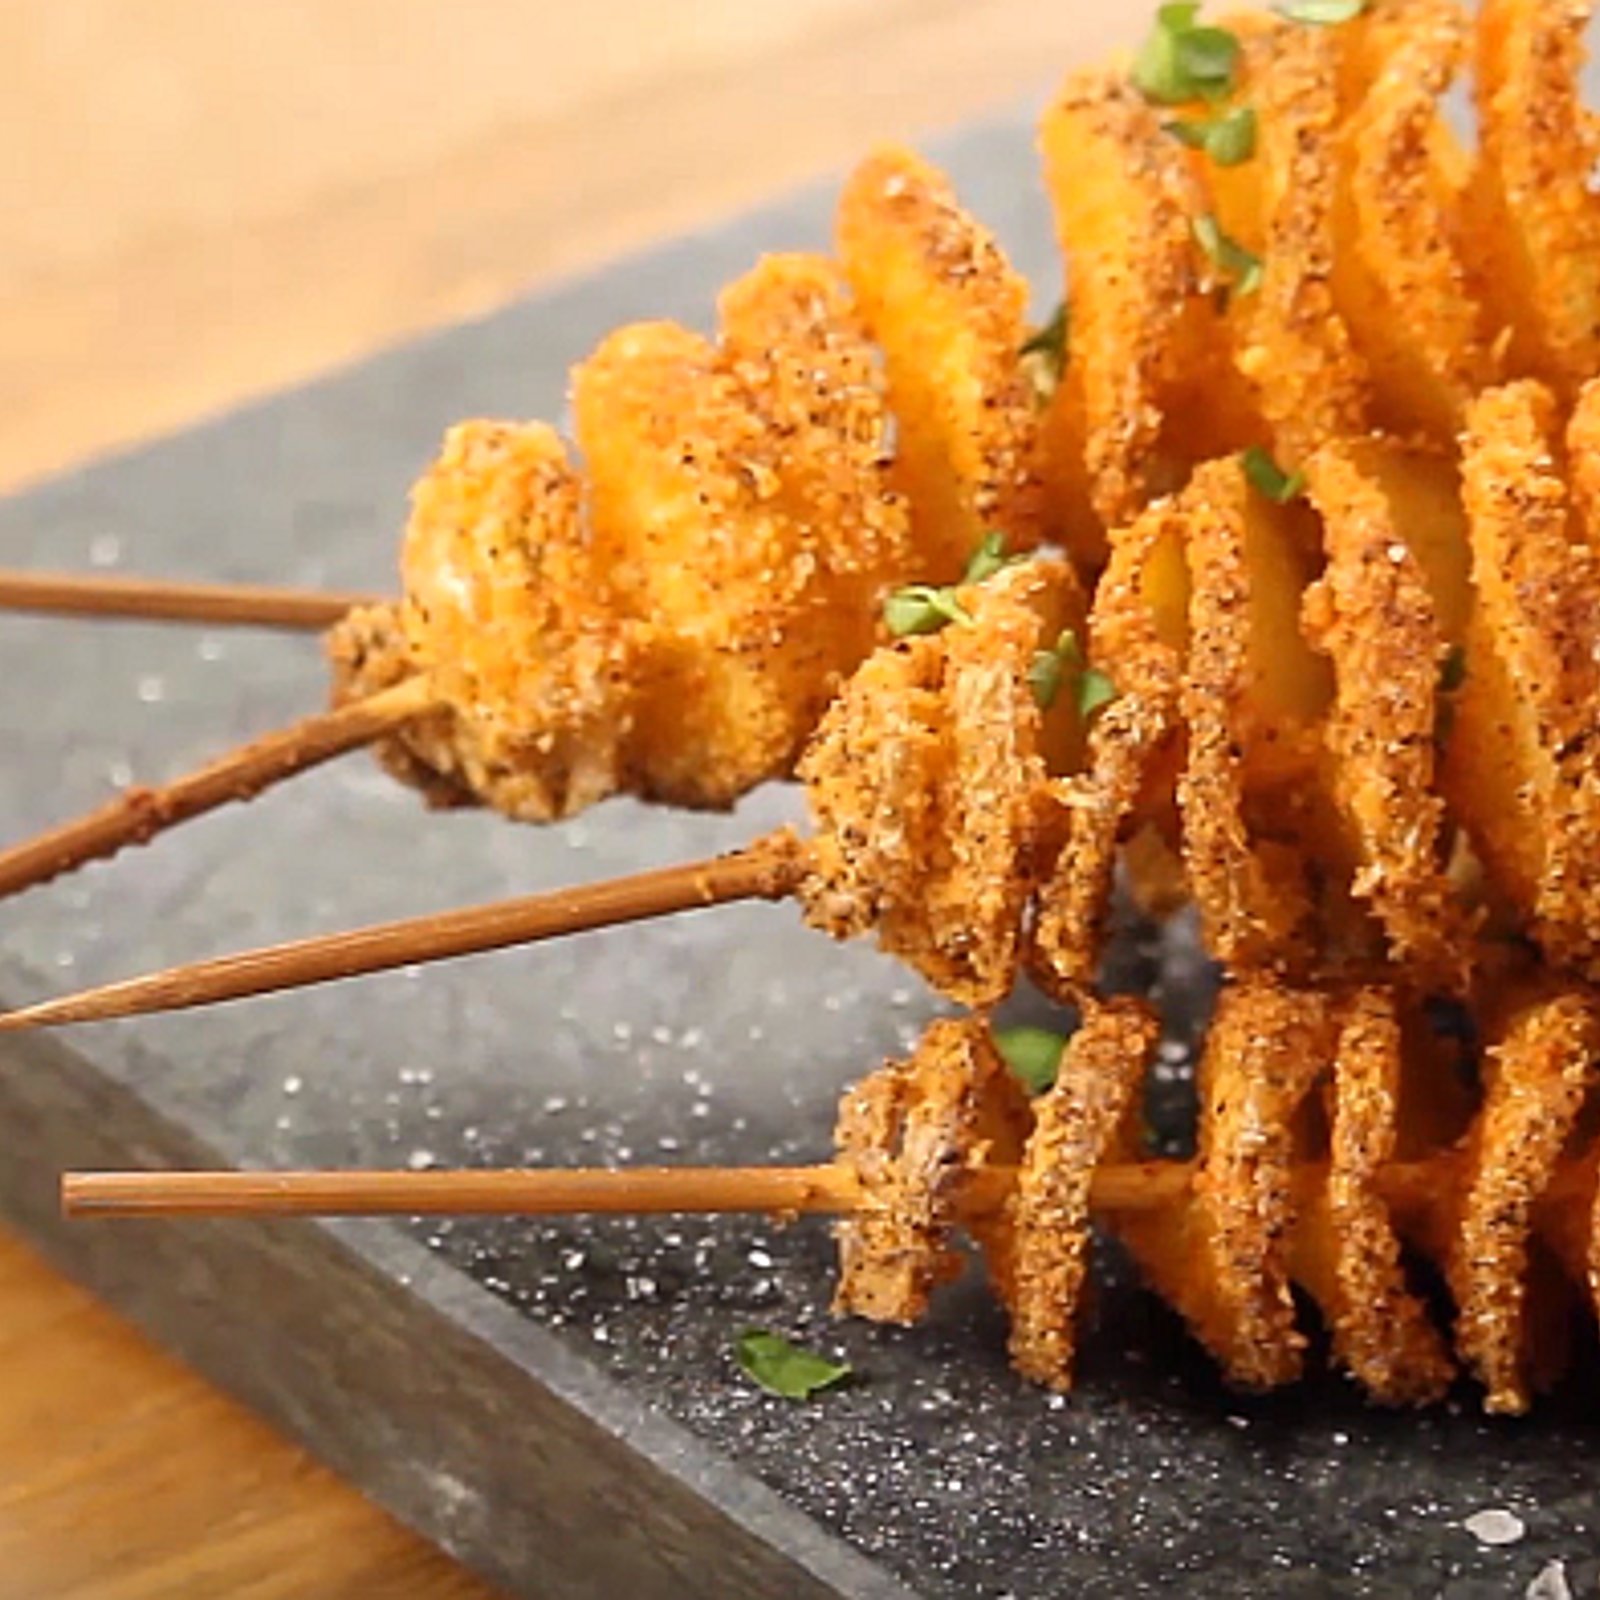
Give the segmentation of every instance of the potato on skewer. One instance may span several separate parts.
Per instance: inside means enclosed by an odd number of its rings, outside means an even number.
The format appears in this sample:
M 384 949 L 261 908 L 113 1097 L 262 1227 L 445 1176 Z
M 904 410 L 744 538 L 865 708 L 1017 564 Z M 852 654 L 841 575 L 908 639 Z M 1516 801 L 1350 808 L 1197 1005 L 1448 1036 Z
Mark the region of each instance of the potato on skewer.
M 890 477 L 910 507 L 915 548 L 927 582 L 955 581 L 984 536 L 998 531 L 1011 551 L 1031 549 L 1052 526 L 1041 475 L 1041 416 L 1036 385 L 1018 356 L 1028 339 L 1028 287 L 986 231 L 961 209 L 944 175 L 907 149 L 885 148 L 857 167 L 841 194 L 835 228 L 838 254 L 868 334 L 883 353 L 890 410 L 897 423 L 897 443 Z
M 970 1231 L 1011 1320 L 1011 1358 L 1028 1379 L 1069 1390 L 1089 1286 L 1087 1253 L 1091 1220 L 1123 1238 L 1155 1292 L 1173 1303 L 1234 1385 L 1258 1389 L 1298 1378 L 1308 1343 L 1289 1285 L 1305 1289 L 1329 1330 L 1332 1358 L 1379 1404 L 1420 1406 L 1442 1398 L 1455 1372 L 1442 1330 L 1409 1280 L 1414 1259 L 1441 1264 L 1458 1303 L 1453 1340 L 1466 1368 L 1485 1382 L 1487 1410 L 1526 1410 L 1538 1375 L 1555 1376 L 1554 1345 L 1530 1360 L 1529 1333 L 1560 1313 L 1574 1287 L 1593 1297 L 1586 1264 L 1600 1242 L 1595 1206 L 1596 1150 L 1563 1153 L 1594 1072 L 1596 1011 L 1586 990 L 1525 991 L 1490 1020 L 1492 1075 L 1465 1138 L 1394 1159 L 1411 1074 L 1430 1069 L 1384 988 L 1316 992 L 1256 979 L 1226 991 L 1205 1049 L 1197 1158 L 1141 1162 L 1131 1127 L 1156 1034 L 1154 1018 L 1135 1001 L 1092 1007 L 1063 1049 L 1055 1083 L 1030 1101 L 1011 1077 L 984 1016 L 935 1021 L 906 1060 L 887 1062 L 842 1096 L 833 1164 L 796 1168 L 386 1173 L 81 1174 L 63 1183 L 71 1215 L 513 1214 L 766 1211 L 840 1216 L 838 1311 L 896 1324 L 924 1316 L 932 1296 L 965 1269 L 955 1235 Z M 1570 1284 L 1541 1271 L 1534 1242 L 1548 1246 Z

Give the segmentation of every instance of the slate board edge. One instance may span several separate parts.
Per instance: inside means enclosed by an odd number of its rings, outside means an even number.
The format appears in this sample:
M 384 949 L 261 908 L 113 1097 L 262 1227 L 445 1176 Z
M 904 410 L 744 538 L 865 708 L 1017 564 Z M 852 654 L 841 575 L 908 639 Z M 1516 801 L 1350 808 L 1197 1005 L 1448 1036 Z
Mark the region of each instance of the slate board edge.
M 620 1583 L 639 1595 L 848 1597 L 852 1600 L 905 1600 L 912 1592 L 686 1431 L 635 1401 L 608 1377 L 394 1227 L 375 1222 L 68 1222 L 58 1213 L 57 1176 L 64 1151 L 85 1160 L 85 1129 L 92 1130 L 92 1161 L 107 1167 L 216 1166 L 216 1152 L 165 1119 L 56 1038 L 9 1041 L 0 1056 L 0 1117 L 9 1131 L 0 1160 L 0 1212 L 54 1263 L 466 1565 L 521 1594 L 611 1595 Z M 308 1346 L 284 1335 L 286 1321 L 319 1323 L 318 1348 L 349 1351 L 349 1364 L 332 1368 L 295 1359 Z M 428 1395 L 427 1416 L 407 1432 L 403 1413 L 418 1395 Z

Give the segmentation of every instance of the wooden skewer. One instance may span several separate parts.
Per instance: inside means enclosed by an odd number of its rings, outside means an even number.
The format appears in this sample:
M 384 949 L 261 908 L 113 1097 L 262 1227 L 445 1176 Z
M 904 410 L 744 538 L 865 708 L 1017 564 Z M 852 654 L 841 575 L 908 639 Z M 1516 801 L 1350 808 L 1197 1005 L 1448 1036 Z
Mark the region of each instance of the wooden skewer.
M 63 1213 L 72 1217 L 231 1217 L 444 1215 L 701 1214 L 738 1213 L 838 1215 L 870 1210 L 873 1202 L 851 1167 L 837 1163 L 802 1167 L 665 1167 L 432 1171 L 138 1172 L 68 1173 L 60 1184 Z M 1196 1170 L 1191 1162 L 1157 1160 L 1103 1166 L 1092 1175 L 1091 1208 L 1100 1214 L 1147 1211 L 1181 1199 L 1188 1193 Z M 1380 1188 L 1397 1210 L 1425 1211 L 1453 1193 L 1459 1156 L 1448 1152 L 1426 1160 L 1390 1164 L 1379 1173 Z M 955 1196 L 956 1213 L 967 1220 L 994 1214 L 1002 1208 L 1016 1181 L 1016 1168 L 996 1166 L 971 1173 Z M 1588 1203 L 1593 1181 L 1579 1163 L 1569 1163 L 1546 1192 L 1547 1201 Z M 1297 1176 L 1307 1186 L 1322 1183 L 1325 1169 L 1307 1165 Z
M 0 609 L 45 614 L 188 622 L 220 626 L 249 626 L 315 631 L 327 629 L 355 607 L 379 603 L 377 597 L 261 586 L 179 582 L 104 575 L 82 575 L 0 569 Z
M 846 1214 L 870 1208 L 868 1198 L 853 1170 L 842 1163 L 804 1167 L 485 1170 L 481 1171 L 137 1172 L 68 1173 L 61 1182 L 62 1208 L 71 1217 L 208 1216 L 542 1215 L 684 1213 Z M 1184 1193 L 1192 1173 L 1184 1162 L 1156 1162 L 1104 1168 L 1094 1176 L 1094 1206 L 1104 1210 L 1143 1210 Z M 965 1218 L 991 1214 L 1001 1208 L 1015 1181 L 1015 1169 L 995 1167 L 975 1173 L 961 1189 L 957 1207 Z
M 413 678 L 357 702 L 304 719 L 252 741 L 185 776 L 157 788 L 133 786 L 102 807 L 0 852 L 0 898 L 40 884 L 93 860 L 112 856 L 126 846 L 146 843 L 161 832 L 229 802 L 249 800 L 268 787 L 372 741 L 390 729 L 429 710 L 437 699 L 428 678 Z
M 0 1015 L 0 1033 L 190 1008 L 540 941 L 579 932 L 745 899 L 781 899 L 794 890 L 804 870 L 805 848 L 786 829 L 733 854 L 602 882 L 282 944 L 125 980 Z

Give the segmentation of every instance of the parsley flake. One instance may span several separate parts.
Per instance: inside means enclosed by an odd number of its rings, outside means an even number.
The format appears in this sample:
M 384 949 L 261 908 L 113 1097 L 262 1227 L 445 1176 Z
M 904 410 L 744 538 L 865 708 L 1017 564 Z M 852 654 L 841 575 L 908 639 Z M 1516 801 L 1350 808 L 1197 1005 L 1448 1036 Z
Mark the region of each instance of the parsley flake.
M 912 585 L 892 592 L 885 600 L 883 608 L 884 622 L 895 638 L 936 633 L 949 624 L 972 625 L 972 618 L 958 600 L 953 587 L 939 587 L 928 585 Z
M 1305 475 L 1298 471 L 1287 473 L 1266 449 L 1260 446 L 1251 446 L 1244 451 L 1239 458 L 1247 479 L 1254 488 L 1267 499 L 1279 505 L 1286 505 L 1300 498 L 1306 487 Z
M 1055 703 L 1070 673 L 1073 682 L 1074 696 L 1080 718 L 1086 724 L 1116 697 L 1115 687 L 1109 676 L 1102 671 L 1085 665 L 1082 651 L 1074 631 L 1069 628 L 1061 634 L 1053 648 L 1036 652 L 1028 670 L 1027 679 L 1035 700 L 1041 710 L 1048 711 Z
M 1087 724 L 1095 715 L 1116 698 L 1116 690 L 1112 679 L 1104 671 L 1091 667 L 1085 667 L 1078 680 L 1077 702 L 1080 718 Z
M 1193 219 L 1191 229 L 1197 243 L 1233 292 L 1241 296 L 1253 293 L 1260 287 L 1263 269 L 1261 260 L 1223 231 L 1215 215 L 1208 213 Z
M 962 584 L 981 583 L 998 573 L 1026 559 L 1021 555 L 1007 555 L 1004 534 L 997 531 L 991 531 L 985 534 L 970 558 L 963 575 Z
M 1169 4 L 1160 6 L 1154 27 L 1137 54 L 1132 72 L 1133 83 L 1149 101 L 1165 105 L 1176 105 L 1200 99 L 1218 99 L 1232 89 L 1240 51 L 1239 39 L 1226 29 L 1198 24 L 1199 4 Z
M 739 1368 L 763 1389 L 782 1398 L 803 1401 L 820 1391 L 837 1386 L 851 1375 L 853 1369 L 846 1363 L 836 1363 L 798 1347 L 779 1335 L 760 1329 L 747 1329 L 738 1336 L 733 1350 Z
M 1276 8 L 1279 14 L 1290 20 L 1313 26 L 1334 26 L 1354 20 L 1367 9 L 1368 0 L 1286 0 Z
M 1010 1071 L 1031 1095 L 1041 1094 L 1053 1086 L 1067 1041 L 1064 1036 L 1033 1025 L 993 1030 L 994 1043 Z
M 1063 299 L 1049 318 L 1020 347 L 1018 353 L 1032 382 L 1037 401 L 1041 404 L 1048 402 L 1059 385 L 1068 360 L 1070 332 L 1070 316 L 1067 302 Z
M 1251 106 L 1240 106 L 1212 116 L 1188 120 L 1176 119 L 1163 124 L 1164 130 L 1191 148 L 1204 152 L 1215 165 L 1223 168 L 1239 165 L 1249 160 L 1255 152 L 1257 132 L 1257 114 Z

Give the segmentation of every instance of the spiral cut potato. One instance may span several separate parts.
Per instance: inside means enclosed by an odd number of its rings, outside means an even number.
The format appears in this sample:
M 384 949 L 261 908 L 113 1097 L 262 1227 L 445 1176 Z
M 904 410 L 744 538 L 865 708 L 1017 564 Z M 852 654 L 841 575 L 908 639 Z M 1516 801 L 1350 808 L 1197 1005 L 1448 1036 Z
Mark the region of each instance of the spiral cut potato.
M 1046 114 L 1040 139 L 1066 271 L 1074 334 L 1071 360 L 1050 417 L 1047 474 L 1066 503 L 1088 507 L 1109 530 L 1183 482 L 1196 463 L 1224 451 L 1264 443 L 1285 467 L 1300 467 L 1320 445 L 1375 428 L 1449 444 L 1481 389 L 1517 376 L 1540 380 L 1566 402 L 1600 370 L 1600 201 L 1587 182 L 1596 155 L 1592 124 L 1578 93 L 1588 6 L 1567 0 L 1485 0 L 1473 25 L 1454 0 L 1372 0 L 1356 18 L 1329 28 L 1253 14 L 1222 18 L 1240 44 L 1228 96 L 1174 110 L 1147 101 L 1124 70 L 1090 69 L 1073 76 Z M 1174 126 L 1247 112 L 1254 138 L 1250 159 L 1224 164 L 1174 138 Z M 1460 70 L 1473 44 L 1479 149 L 1469 158 L 1444 121 L 1438 103 Z
M 417 485 L 402 554 L 403 604 L 359 612 L 332 635 L 337 699 L 355 699 L 414 674 L 428 674 L 443 708 L 384 744 L 385 764 L 438 803 L 485 803 L 520 821 L 553 821 L 619 791 L 691 807 L 724 808 L 764 779 L 786 776 L 839 685 L 874 645 L 883 593 L 899 582 L 957 580 L 983 537 L 998 534 L 1011 552 L 1033 547 L 1047 530 L 1040 466 L 1041 416 L 1021 359 L 1026 289 L 990 236 L 959 206 L 943 177 L 907 151 L 883 150 L 859 170 L 840 204 L 840 266 L 817 256 L 771 256 L 722 294 L 716 342 L 671 323 L 641 323 L 614 332 L 572 375 L 581 472 L 546 426 L 474 421 L 451 430 L 440 458 Z
M 1308 1342 L 1291 1288 L 1298 1287 L 1318 1309 L 1332 1360 L 1376 1402 L 1399 1406 L 1437 1401 L 1461 1368 L 1482 1384 L 1488 1411 L 1519 1412 L 1560 1373 L 1561 1338 L 1576 1296 L 1600 1296 L 1590 1269 L 1600 1241 L 1595 1185 L 1597 1145 L 1574 1157 L 1600 1054 L 1600 1009 L 1588 991 L 1535 984 L 1498 1009 L 1477 1102 L 1440 1093 L 1437 1061 L 1389 988 L 1315 991 L 1247 978 L 1223 993 L 1199 1070 L 1201 1108 L 1195 1160 L 1136 1169 L 1161 1190 L 1155 1204 L 1114 1203 L 1105 1219 L 1155 1291 L 1171 1303 L 1232 1384 L 1260 1391 L 1300 1377 Z M 867 1196 L 862 1210 L 838 1226 L 842 1268 L 836 1309 L 882 1321 L 913 1322 L 926 1313 L 931 1292 L 963 1270 L 954 1235 L 965 1224 L 980 1242 L 994 1289 L 1011 1316 L 1011 1359 L 1023 1375 L 1057 1389 L 1070 1388 L 1087 1281 L 1087 1256 L 1095 1169 L 1139 1157 L 1139 1093 L 1158 1029 L 1139 1001 L 1094 1004 L 1065 1048 L 1054 1085 L 1025 1106 L 980 1018 L 934 1023 L 909 1061 L 889 1063 L 844 1096 L 837 1147 Z M 1427 1262 L 1448 1286 L 1454 1313 L 1441 1317 L 1414 1283 L 1414 1266 Z M 1014 1184 L 997 1208 L 986 1172 L 1015 1165 Z
M 1097 1170 L 1139 1160 L 1138 1105 L 1157 1026 L 1146 1007 L 1097 983 L 1118 865 L 1149 905 L 1189 901 L 1227 980 L 1201 1066 L 1196 1159 L 1153 1175 L 1156 1203 L 1107 1209 L 1105 1222 L 1233 1383 L 1262 1390 L 1295 1380 L 1307 1356 L 1295 1290 L 1318 1307 L 1334 1361 L 1383 1404 L 1434 1400 L 1461 1366 L 1497 1411 L 1520 1411 L 1559 1367 L 1570 1300 L 1600 1292 L 1595 1073 L 1600 1041 L 1600 691 L 1600 197 L 1590 190 L 1594 131 L 1576 90 L 1588 6 L 1568 0 L 1485 0 L 1473 22 L 1450 0 L 1372 0 L 1335 27 L 1252 13 L 1210 29 L 1196 68 L 1180 47 L 1194 7 L 1164 7 L 1140 64 L 1074 73 L 1045 115 L 1039 139 L 1067 275 L 1063 312 L 1030 335 L 1024 283 L 936 170 L 903 150 L 880 150 L 848 181 L 837 217 L 836 256 L 772 256 L 722 295 L 715 340 L 665 322 L 620 329 L 573 373 L 578 462 L 543 424 L 464 423 L 414 491 L 399 605 L 356 611 L 331 640 L 340 699 L 425 678 L 435 709 L 385 740 L 383 759 L 437 803 L 477 802 L 530 822 L 563 817 L 616 793 L 721 808 L 769 777 L 805 783 L 813 835 L 781 843 L 807 923 L 837 938 L 868 935 L 978 1017 L 937 1024 L 911 1060 L 883 1068 L 845 1099 L 838 1145 L 870 1203 L 841 1227 L 840 1309 L 907 1322 L 962 1268 L 953 1230 L 971 1227 L 1011 1317 L 1013 1362 L 1039 1383 L 1071 1384 Z M 1082 1014 L 1051 1089 L 1028 1103 L 997 1057 L 984 1020 L 1023 970 Z M 1461 1006 L 1488 1045 L 1472 1089 L 1424 1019 L 1438 997 Z M 1439 107 L 1472 52 L 1479 141 L 1469 157 Z M 1411 1268 L 1422 1262 L 1454 1303 L 1449 1343 Z

